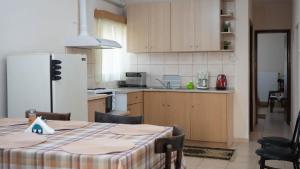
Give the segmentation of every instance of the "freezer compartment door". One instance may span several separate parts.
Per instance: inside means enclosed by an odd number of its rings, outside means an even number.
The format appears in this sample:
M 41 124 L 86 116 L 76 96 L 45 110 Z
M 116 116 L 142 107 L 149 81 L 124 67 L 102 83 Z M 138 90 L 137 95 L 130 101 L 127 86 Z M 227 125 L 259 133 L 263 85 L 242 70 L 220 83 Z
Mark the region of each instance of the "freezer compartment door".
M 52 81 L 53 99 L 53 112 L 60 112 L 64 113 L 71 112 L 71 120 L 79 120 L 88 121 L 87 94 L 87 69 L 86 56 L 82 55 L 77 55 L 71 54 L 73 55 L 52 55 L 52 60 L 57 60 L 61 61 L 61 68 L 60 70 L 61 74 L 59 75 L 61 79 Z
M 41 111 L 50 112 L 51 103 L 50 100 L 50 87 L 51 83 L 50 76 L 50 54 L 46 53 L 47 54 L 29 54 L 10 56 L 7 57 L 7 77 L 8 111 L 8 117 L 15 118 L 25 118 L 25 111 L 32 108 L 36 109 L 37 111 Z

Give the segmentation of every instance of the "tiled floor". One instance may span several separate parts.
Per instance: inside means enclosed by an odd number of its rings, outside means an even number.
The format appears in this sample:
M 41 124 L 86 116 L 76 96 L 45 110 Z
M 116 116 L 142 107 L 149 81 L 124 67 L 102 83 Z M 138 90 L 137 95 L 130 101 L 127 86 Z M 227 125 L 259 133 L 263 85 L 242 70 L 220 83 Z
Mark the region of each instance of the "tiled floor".
M 259 169 L 258 161 L 259 157 L 255 153 L 256 149 L 260 147 L 260 145 L 256 143 L 257 139 L 263 136 L 282 136 L 290 138 L 291 134 L 290 128 L 284 121 L 284 116 L 281 109 L 276 108 L 272 114 L 268 112 L 268 108 L 260 108 L 259 110 L 261 114 L 266 114 L 266 119 L 259 119 L 258 125 L 256 127 L 255 131 L 251 135 L 251 140 L 247 143 L 242 143 L 236 144 L 231 147 L 236 150 L 235 154 L 230 161 L 209 159 L 201 158 L 189 157 L 185 157 L 185 162 L 187 169 Z M 267 165 L 278 168 L 283 169 L 291 169 L 293 168 L 291 163 L 284 162 L 278 161 L 271 161 L 266 163 Z

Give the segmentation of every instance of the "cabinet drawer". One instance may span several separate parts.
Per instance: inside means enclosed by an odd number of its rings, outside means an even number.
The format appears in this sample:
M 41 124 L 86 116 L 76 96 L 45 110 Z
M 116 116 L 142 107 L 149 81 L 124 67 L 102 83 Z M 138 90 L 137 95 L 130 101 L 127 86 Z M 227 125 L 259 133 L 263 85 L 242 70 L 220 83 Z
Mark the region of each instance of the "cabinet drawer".
M 143 103 L 135 103 L 137 104 L 128 105 L 127 110 L 128 108 L 129 116 L 139 116 L 143 115 Z
M 137 103 L 142 103 L 143 101 L 143 92 L 135 92 L 133 93 L 128 93 L 127 96 L 127 105 L 129 105 Z
M 92 100 L 88 101 L 88 121 L 90 122 L 94 122 L 95 120 L 95 114 L 96 110 L 98 112 L 103 112 L 104 114 L 106 107 L 106 103 L 105 99 L 95 99 L 97 100 Z

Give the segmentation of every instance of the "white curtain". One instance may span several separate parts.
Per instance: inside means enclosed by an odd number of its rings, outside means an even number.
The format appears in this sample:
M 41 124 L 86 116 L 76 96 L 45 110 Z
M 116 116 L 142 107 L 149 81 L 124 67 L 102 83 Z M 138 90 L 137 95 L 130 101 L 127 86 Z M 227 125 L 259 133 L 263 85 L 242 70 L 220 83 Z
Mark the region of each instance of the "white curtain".
M 105 49 L 99 50 L 99 54 L 97 54 L 101 57 L 97 57 L 96 62 L 96 78 L 97 82 L 108 82 L 117 80 L 121 80 L 124 75 L 124 73 L 128 66 L 126 56 L 127 55 L 126 48 L 127 50 L 126 41 L 127 43 L 126 36 L 126 26 L 125 24 L 106 19 L 99 19 L 98 22 L 98 37 L 101 38 L 108 39 L 116 41 L 121 44 L 122 48 L 118 49 Z

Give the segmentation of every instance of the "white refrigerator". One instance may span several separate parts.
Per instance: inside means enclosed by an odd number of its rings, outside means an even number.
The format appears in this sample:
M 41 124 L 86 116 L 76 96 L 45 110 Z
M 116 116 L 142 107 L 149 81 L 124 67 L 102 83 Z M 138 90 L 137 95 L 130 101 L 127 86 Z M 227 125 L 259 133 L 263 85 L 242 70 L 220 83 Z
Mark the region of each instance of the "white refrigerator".
M 25 118 L 25 111 L 32 108 L 44 112 L 71 113 L 71 120 L 81 120 L 86 121 L 88 120 L 87 95 L 87 65 L 86 56 L 82 55 L 66 54 L 36 53 L 32 54 L 26 54 L 10 56 L 7 57 L 7 83 L 8 117 L 15 118 Z

